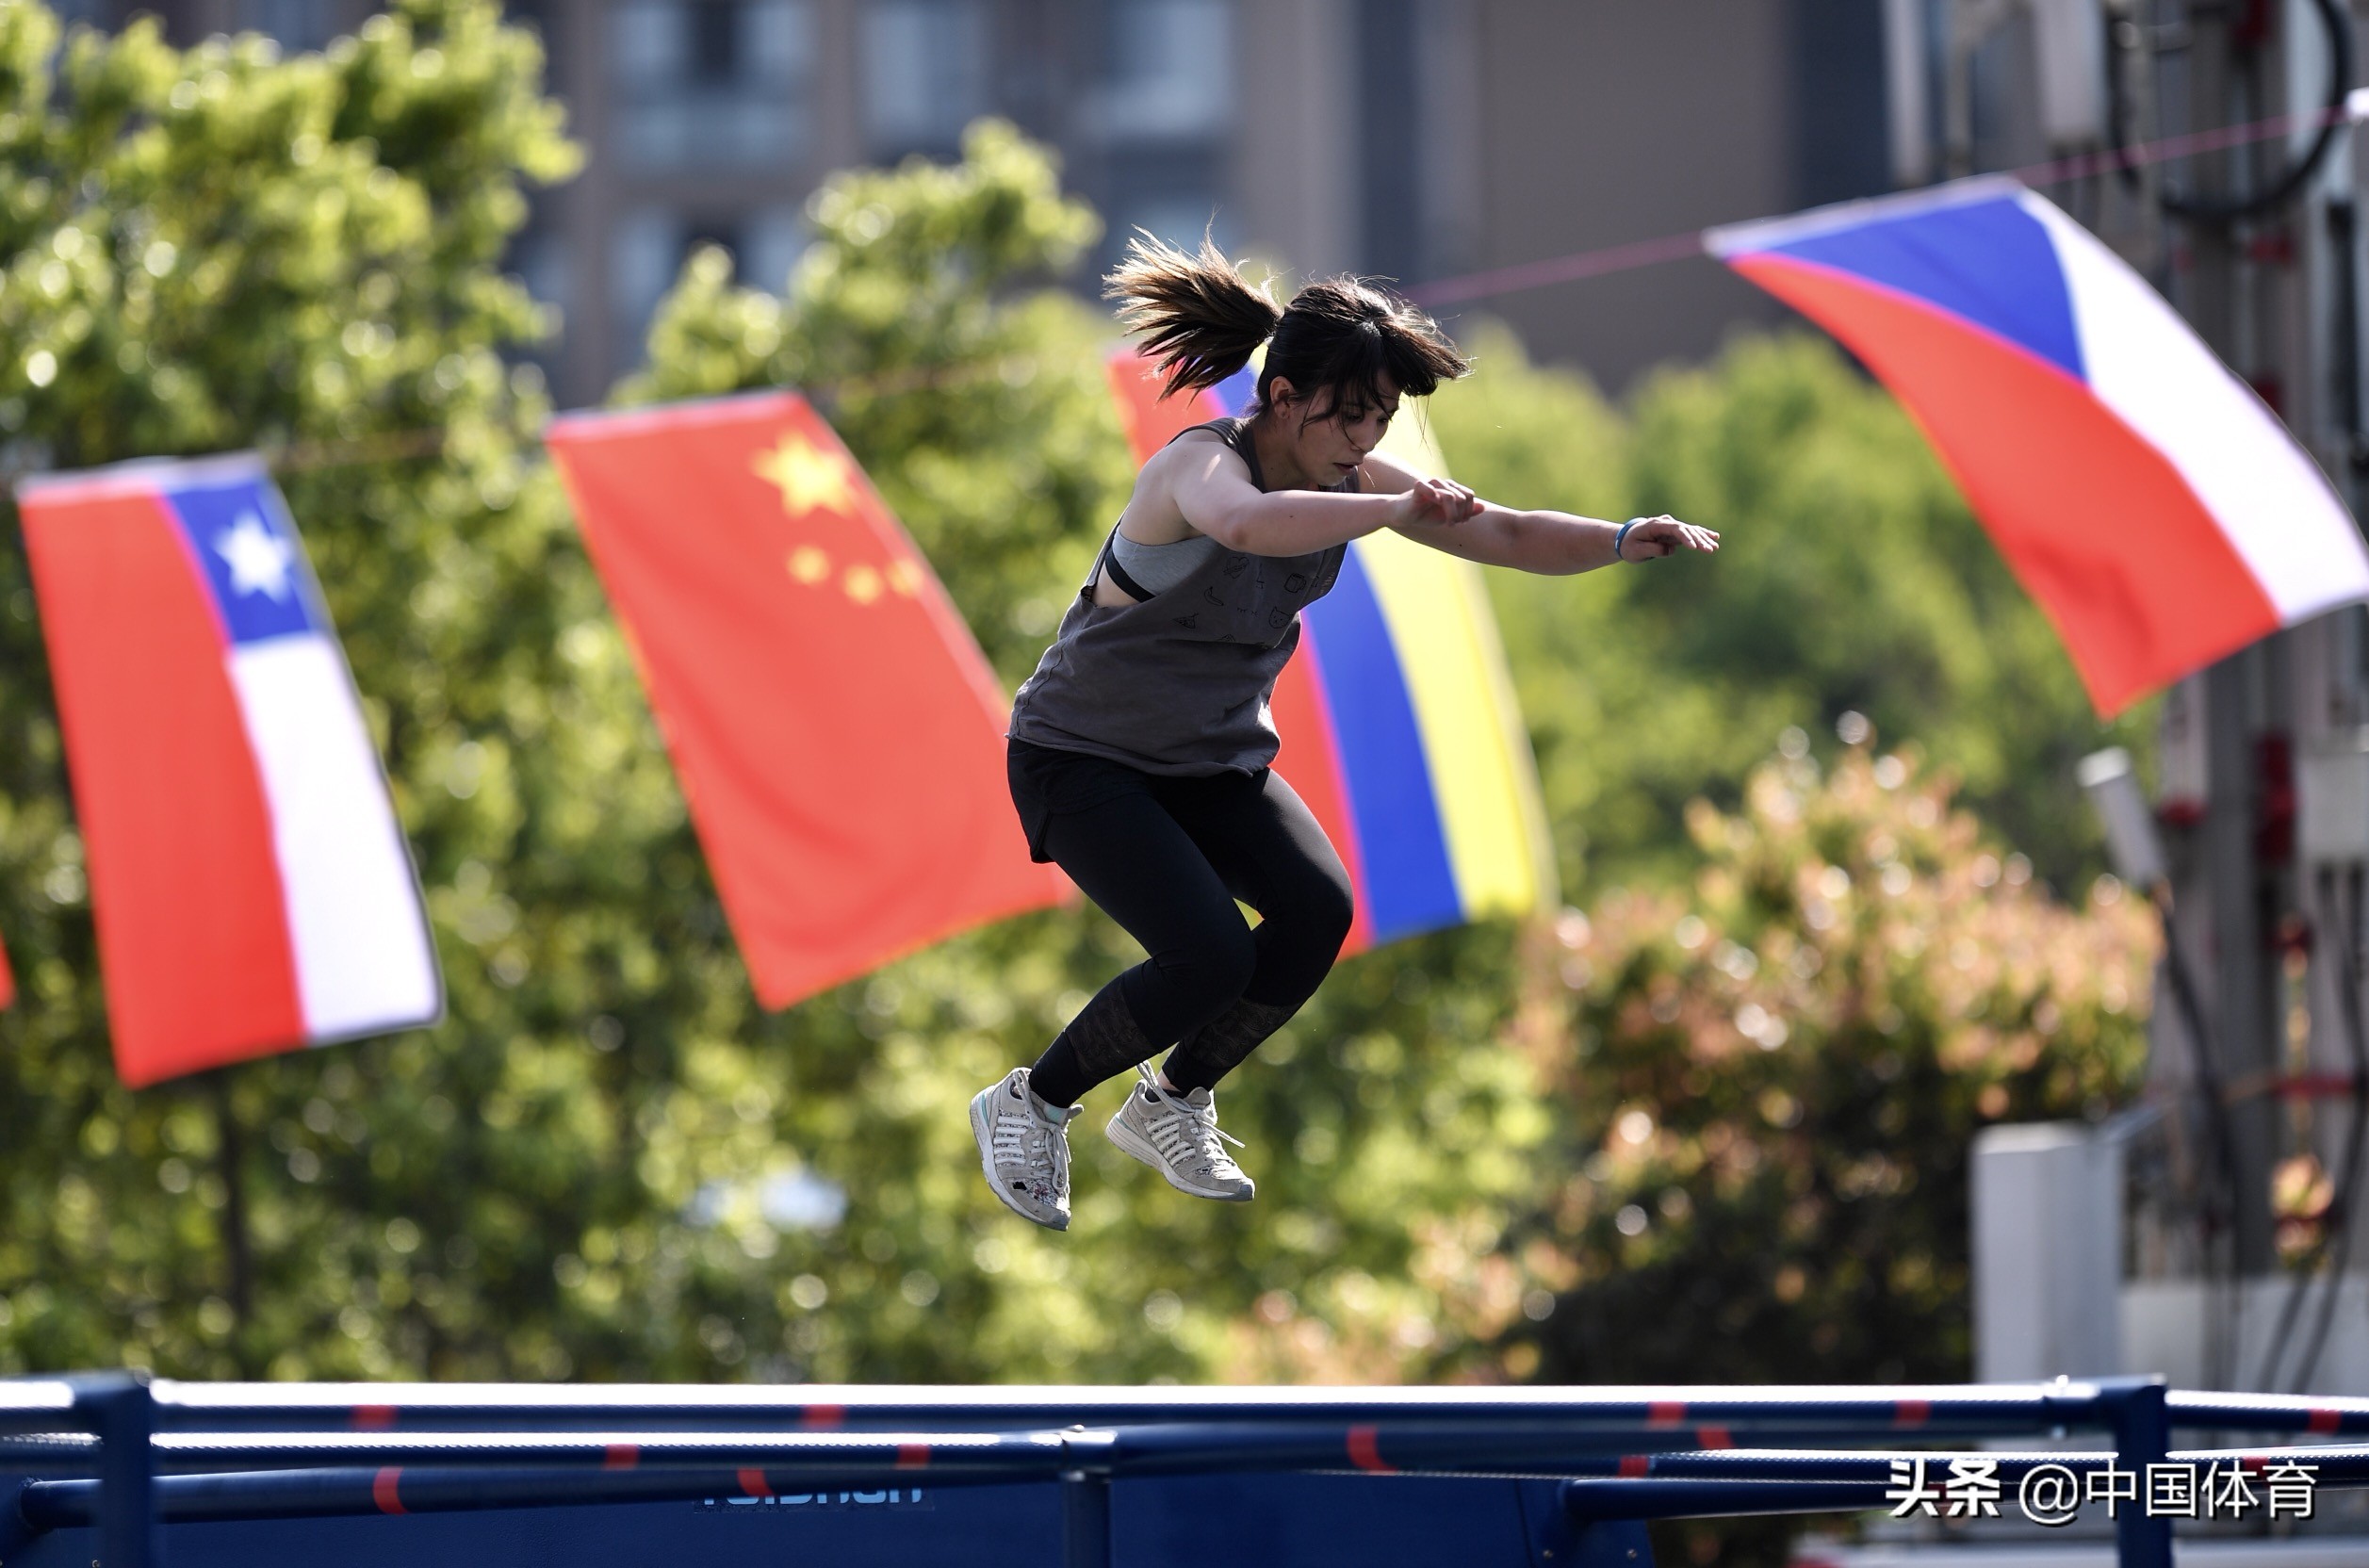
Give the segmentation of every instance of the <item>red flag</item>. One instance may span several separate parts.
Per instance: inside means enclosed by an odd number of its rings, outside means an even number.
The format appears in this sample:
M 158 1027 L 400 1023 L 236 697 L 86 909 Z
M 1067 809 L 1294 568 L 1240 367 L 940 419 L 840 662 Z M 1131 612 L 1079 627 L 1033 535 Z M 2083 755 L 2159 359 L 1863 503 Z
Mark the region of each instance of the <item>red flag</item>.
M 442 1010 L 441 982 L 424 905 L 364 712 L 293 523 L 259 458 L 145 461 L 19 482 L 20 511 L 47 645 L 75 811 L 87 850 L 90 899 L 119 1074 L 132 1087 L 282 1050 L 433 1023 Z
M 15 988 L 12 975 L 8 964 L 5 946 L 0 946 L 0 1010 L 11 1005 L 15 998 Z
M 796 393 L 778 392 L 630 412 L 567 416 L 547 436 L 596 565 L 623 621 L 760 1001 L 778 1008 L 977 923 L 1056 902 L 1064 885 L 1053 869 L 1032 864 L 1006 790 L 1002 737 L 1008 702 L 968 629 L 913 544 L 830 429 Z

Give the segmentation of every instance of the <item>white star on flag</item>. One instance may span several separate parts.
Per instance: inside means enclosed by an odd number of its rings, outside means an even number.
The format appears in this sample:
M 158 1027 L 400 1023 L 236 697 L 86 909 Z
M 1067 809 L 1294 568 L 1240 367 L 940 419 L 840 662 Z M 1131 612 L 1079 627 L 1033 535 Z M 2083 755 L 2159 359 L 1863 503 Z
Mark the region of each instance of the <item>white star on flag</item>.
M 285 601 L 289 596 L 293 551 L 288 542 L 268 528 L 256 513 L 250 511 L 241 513 L 233 526 L 216 536 L 214 548 L 229 566 L 234 593 L 243 596 L 259 592 L 277 601 Z

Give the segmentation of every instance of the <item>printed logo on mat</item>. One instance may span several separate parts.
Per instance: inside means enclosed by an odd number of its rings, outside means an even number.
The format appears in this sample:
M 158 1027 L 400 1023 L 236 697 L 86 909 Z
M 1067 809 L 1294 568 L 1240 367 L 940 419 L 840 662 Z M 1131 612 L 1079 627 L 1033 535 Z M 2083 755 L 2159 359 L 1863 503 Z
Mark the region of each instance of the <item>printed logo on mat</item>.
M 809 1493 L 785 1492 L 775 1494 L 705 1498 L 694 1505 L 696 1511 L 718 1517 L 767 1517 L 785 1511 L 846 1511 L 883 1509 L 898 1511 L 929 1511 L 935 1506 L 920 1488 L 893 1488 L 871 1491 L 854 1490 Z

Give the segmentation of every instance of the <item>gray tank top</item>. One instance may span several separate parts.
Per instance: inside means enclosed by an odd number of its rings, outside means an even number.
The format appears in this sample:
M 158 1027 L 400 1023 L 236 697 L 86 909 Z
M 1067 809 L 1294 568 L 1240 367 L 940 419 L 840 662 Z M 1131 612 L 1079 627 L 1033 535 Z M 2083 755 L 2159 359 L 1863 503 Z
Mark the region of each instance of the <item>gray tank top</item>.
M 1347 551 L 1346 544 L 1297 557 L 1265 557 L 1217 547 L 1177 582 L 1133 604 L 1103 607 L 1093 602 L 1095 584 L 1113 566 L 1108 540 L 1036 671 L 1015 695 L 1009 735 L 1030 744 L 1102 757 L 1153 774 L 1193 776 L 1255 771 L 1272 764 L 1280 745 L 1269 713 L 1270 693 L 1299 639 L 1299 611 L 1332 589 Z M 1257 488 L 1266 490 L 1246 421 L 1237 417 L 1193 428 L 1212 431 L 1246 462 Z M 1355 476 L 1332 489 L 1355 490 Z M 1113 578 L 1123 590 L 1131 587 L 1123 573 Z

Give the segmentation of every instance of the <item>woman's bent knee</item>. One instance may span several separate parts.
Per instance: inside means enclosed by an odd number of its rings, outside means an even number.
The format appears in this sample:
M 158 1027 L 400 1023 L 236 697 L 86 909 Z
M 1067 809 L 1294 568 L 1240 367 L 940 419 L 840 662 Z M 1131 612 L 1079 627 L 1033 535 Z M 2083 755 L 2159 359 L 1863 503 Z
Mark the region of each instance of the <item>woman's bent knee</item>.
M 1294 947 L 1329 965 L 1344 944 L 1355 920 L 1355 902 L 1345 878 L 1313 878 L 1299 892 L 1288 909 L 1276 912 L 1279 923 L 1294 934 Z
M 1257 945 L 1249 928 L 1236 920 L 1230 930 L 1208 932 L 1187 946 L 1155 955 L 1153 962 L 1159 972 L 1178 989 L 1190 992 L 1213 1010 L 1239 997 L 1251 981 L 1258 960 Z

